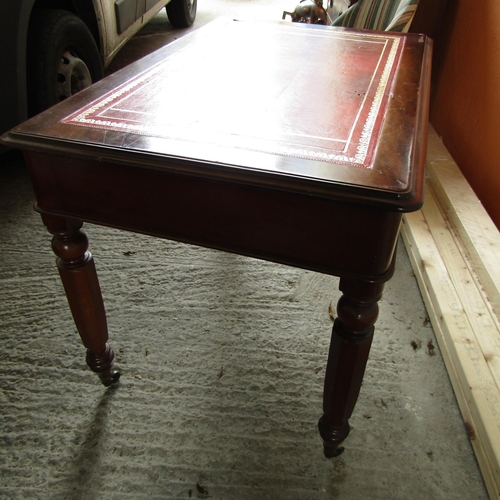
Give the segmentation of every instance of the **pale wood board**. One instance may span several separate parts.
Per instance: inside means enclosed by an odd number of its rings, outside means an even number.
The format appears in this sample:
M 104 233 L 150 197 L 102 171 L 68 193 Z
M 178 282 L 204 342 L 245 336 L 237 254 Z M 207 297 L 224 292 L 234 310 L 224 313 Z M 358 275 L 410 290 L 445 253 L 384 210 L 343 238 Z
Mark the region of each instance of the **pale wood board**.
M 497 278 L 498 267 L 493 249 L 500 248 L 500 235 L 432 128 L 429 133 L 428 166 L 428 179 L 426 187 L 426 200 L 422 211 L 404 216 L 402 233 L 435 333 L 489 493 L 491 498 L 500 499 L 500 327 L 497 300 L 500 296 Z
M 438 206 L 432 189 L 427 187 L 427 199 L 422 211 L 432 236 L 436 244 L 452 285 L 478 343 L 483 357 L 498 391 L 500 392 L 500 327 L 487 304 L 468 265 L 467 258 L 459 240 L 454 237 L 451 229 L 444 218 Z
M 485 482 L 486 487 L 492 499 L 499 498 L 495 494 L 497 487 L 496 481 L 481 440 L 477 436 L 477 426 L 471 412 L 469 400 L 464 392 L 455 366 L 455 362 L 445 341 L 446 331 L 441 327 L 440 312 L 434 309 L 433 300 L 429 290 L 433 286 L 432 279 L 430 279 L 421 272 L 416 271 L 415 273 L 439 346 L 442 355 L 462 414 L 467 431 L 476 455 L 477 460 Z M 416 270 L 422 258 L 422 248 L 426 246 L 427 235 L 428 229 L 426 222 L 421 213 L 405 217 L 402 233 L 411 263 Z M 438 252 L 436 248 L 428 241 L 426 254 L 427 262 L 431 262 Z M 437 272 L 434 279 L 439 279 Z
M 499 461 L 495 454 L 495 445 L 500 437 L 495 420 L 498 419 L 496 406 L 500 401 L 500 395 L 490 373 L 464 310 L 422 212 L 405 215 L 402 233 L 426 306 L 443 357 L 470 437 L 489 493 L 491 498 L 500 498 L 500 476 L 498 472 Z
M 439 201 L 441 208 L 459 237 L 466 253 L 471 262 L 495 314 L 498 320 L 500 316 L 500 233 L 449 153 L 435 131 L 430 125 L 428 137 L 428 166 L 427 171 L 430 182 Z

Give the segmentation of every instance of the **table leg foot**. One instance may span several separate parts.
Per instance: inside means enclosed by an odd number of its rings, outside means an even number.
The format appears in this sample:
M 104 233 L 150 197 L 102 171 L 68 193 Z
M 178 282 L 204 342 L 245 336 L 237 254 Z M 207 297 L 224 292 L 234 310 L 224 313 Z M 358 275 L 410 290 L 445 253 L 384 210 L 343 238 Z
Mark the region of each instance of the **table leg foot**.
M 319 431 L 324 443 L 325 454 L 328 458 L 340 455 L 343 450 L 342 443 L 349 433 L 349 419 L 355 406 L 359 394 L 373 336 L 374 327 L 378 314 L 378 301 L 382 295 L 384 284 L 367 282 L 362 280 L 346 278 L 342 278 L 340 282 L 340 289 L 343 293 L 337 305 L 337 317 L 334 323 L 325 378 L 323 402 L 323 415 L 319 422 Z
M 347 421 L 342 427 L 333 427 L 328 421 L 327 417 L 324 414 L 319 420 L 318 427 L 322 440 L 323 438 L 324 454 L 326 458 L 333 458 L 342 454 L 345 449 L 342 445 L 343 442 L 350 432 L 350 427 Z
M 97 373 L 103 385 L 108 387 L 115 383 L 119 380 L 121 373 L 117 370 L 112 369 L 114 357 L 114 353 L 112 349 L 109 345 L 106 345 L 106 349 L 103 354 L 98 355 L 87 349 L 86 361 L 91 370 Z

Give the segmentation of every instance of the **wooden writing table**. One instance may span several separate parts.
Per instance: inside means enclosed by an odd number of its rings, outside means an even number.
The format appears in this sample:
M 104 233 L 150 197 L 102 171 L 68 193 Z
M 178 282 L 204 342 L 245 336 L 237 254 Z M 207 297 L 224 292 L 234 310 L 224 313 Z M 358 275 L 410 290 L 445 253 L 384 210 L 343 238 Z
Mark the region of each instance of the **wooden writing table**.
M 323 414 L 318 424 L 327 456 L 337 456 L 349 431 L 349 420 L 359 393 L 384 284 L 393 275 L 394 255 L 402 214 L 421 207 L 428 103 L 431 44 L 424 36 L 366 32 L 287 23 L 243 22 L 221 19 L 148 56 L 14 129 L 2 138 L 6 144 L 24 151 L 36 195 L 36 208 L 53 237 L 52 245 L 75 322 L 87 351 L 87 362 L 106 386 L 118 379 L 108 338 L 104 305 L 87 239 L 80 229 L 85 221 L 265 259 L 340 277 L 341 297 L 338 304 L 325 380 Z

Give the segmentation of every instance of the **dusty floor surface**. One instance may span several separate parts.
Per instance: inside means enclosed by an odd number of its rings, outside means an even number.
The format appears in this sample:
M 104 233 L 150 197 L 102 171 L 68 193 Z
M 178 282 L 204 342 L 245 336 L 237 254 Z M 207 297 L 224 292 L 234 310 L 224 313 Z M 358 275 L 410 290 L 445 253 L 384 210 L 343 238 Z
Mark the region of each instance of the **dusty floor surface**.
M 122 375 L 119 385 L 106 390 L 86 367 L 84 350 L 76 333 L 56 271 L 48 235 L 32 207 L 32 191 L 22 161 L 14 154 L 3 155 L 0 173 L 0 442 L 0 499 L 80 499 L 91 500 L 212 498 L 217 499 L 321 500 L 326 499 L 484 499 L 488 498 L 403 244 L 399 244 L 397 273 L 386 289 L 361 395 L 351 421 L 352 429 L 343 455 L 330 461 L 324 458 L 316 424 L 320 415 L 323 378 L 331 327 L 328 306 L 339 298 L 336 278 L 255 260 L 89 225 L 85 226 L 96 261 L 107 311 L 111 340 Z M 200 5 L 197 27 L 222 13 L 233 17 L 239 12 L 276 19 L 293 5 L 276 2 L 210 2 Z M 114 65 L 136 58 L 146 43 L 154 45 L 180 36 L 161 15 L 131 43 Z

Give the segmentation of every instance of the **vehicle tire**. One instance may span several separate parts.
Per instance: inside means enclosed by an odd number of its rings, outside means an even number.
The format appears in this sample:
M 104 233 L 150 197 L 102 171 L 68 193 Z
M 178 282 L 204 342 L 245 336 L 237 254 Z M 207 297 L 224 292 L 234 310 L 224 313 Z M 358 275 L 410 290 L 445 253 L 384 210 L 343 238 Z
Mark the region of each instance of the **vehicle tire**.
M 197 0 L 171 0 L 171 2 L 166 5 L 166 9 L 169 20 L 173 27 L 178 28 L 186 28 L 191 26 L 196 18 L 197 6 Z
M 28 35 L 27 70 L 27 79 L 29 114 L 33 115 L 67 98 L 90 85 L 103 77 L 103 68 L 100 54 L 91 32 L 82 20 L 74 14 L 68 11 L 51 9 L 43 9 L 33 12 Z

